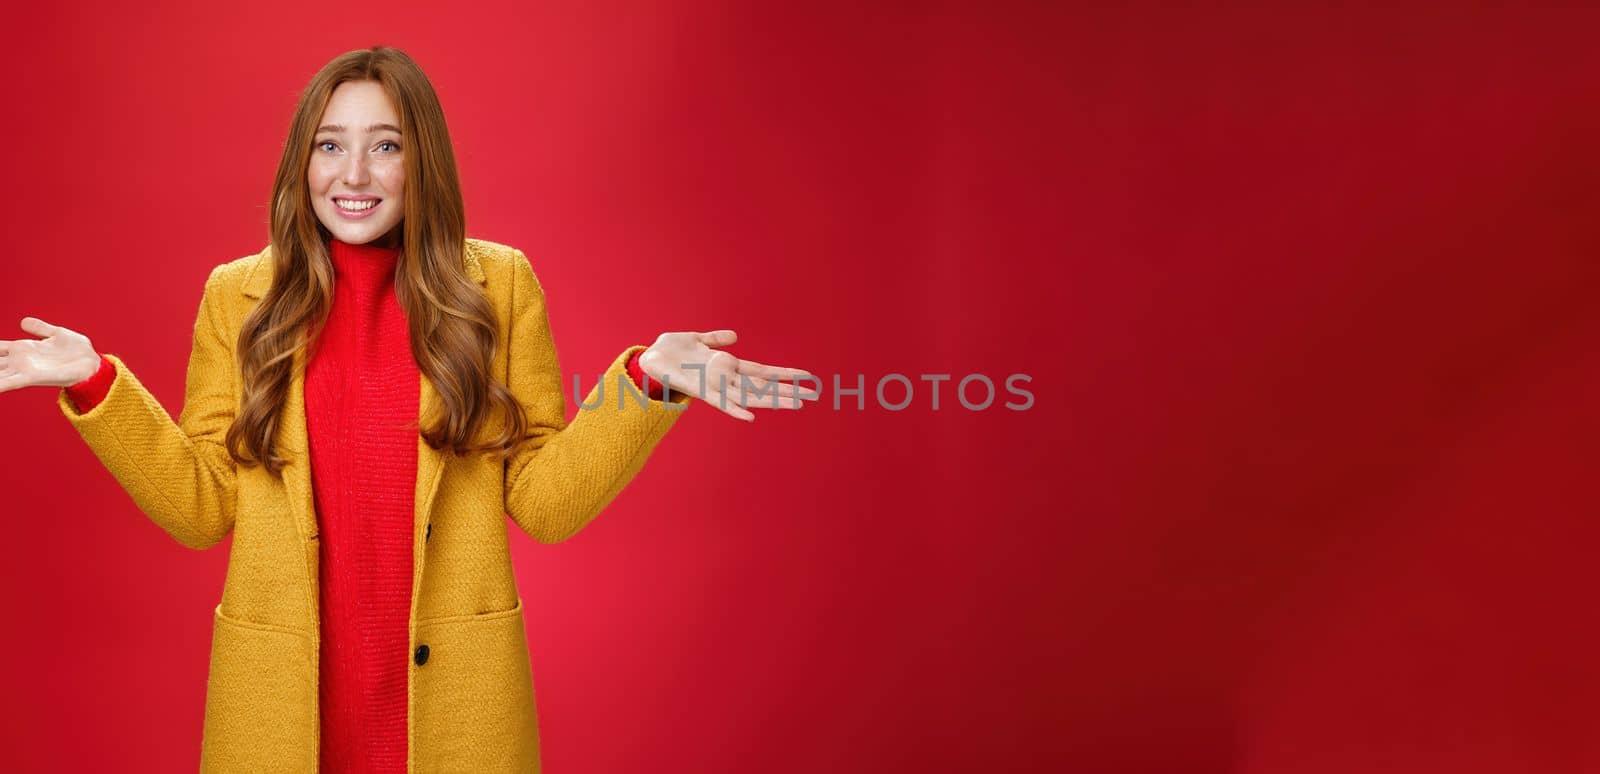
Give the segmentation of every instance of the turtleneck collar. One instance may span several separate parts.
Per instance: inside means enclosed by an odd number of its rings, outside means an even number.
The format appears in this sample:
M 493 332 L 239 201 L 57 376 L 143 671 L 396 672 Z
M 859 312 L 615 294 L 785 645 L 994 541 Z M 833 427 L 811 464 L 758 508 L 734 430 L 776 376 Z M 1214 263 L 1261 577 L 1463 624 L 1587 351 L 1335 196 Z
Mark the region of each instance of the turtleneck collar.
M 371 244 L 349 244 L 335 238 L 329 240 L 329 252 L 334 270 L 336 283 L 353 291 L 364 301 L 373 298 L 391 288 L 400 252 L 399 247 L 384 247 Z

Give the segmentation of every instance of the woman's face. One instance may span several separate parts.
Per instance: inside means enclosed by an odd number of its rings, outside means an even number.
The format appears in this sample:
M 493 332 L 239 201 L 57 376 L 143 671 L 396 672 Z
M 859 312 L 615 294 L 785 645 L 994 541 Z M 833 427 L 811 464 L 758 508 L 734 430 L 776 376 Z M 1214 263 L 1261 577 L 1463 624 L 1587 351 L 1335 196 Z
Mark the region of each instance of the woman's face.
M 335 239 L 351 244 L 373 243 L 389 246 L 398 245 L 403 210 L 405 178 L 399 116 L 381 86 L 373 81 L 349 81 L 336 86 L 318 126 L 306 177 L 315 215 Z

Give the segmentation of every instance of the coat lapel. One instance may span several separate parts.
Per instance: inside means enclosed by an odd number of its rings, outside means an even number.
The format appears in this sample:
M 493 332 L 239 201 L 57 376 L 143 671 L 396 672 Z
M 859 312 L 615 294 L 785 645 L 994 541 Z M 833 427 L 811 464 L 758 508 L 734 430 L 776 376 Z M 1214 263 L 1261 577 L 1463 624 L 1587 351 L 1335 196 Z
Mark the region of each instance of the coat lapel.
M 280 419 L 279 442 L 280 451 L 288 461 L 282 474 L 298 532 L 303 541 L 319 535 L 310 473 L 304 392 L 306 362 L 304 350 L 294 354 L 291 382 Z M 418 433 L 418 459 L 414 492 L 414 544 L 421 545 L 439 484 L 448 461 L 449 452 L 432 449 Z M 240 289 L 249 298 L 262 298 L 271 287 L 273 268 L 270 247 L 249 267 Z M 425 421 L 436 416 L 441 409 L 439 396 L 425 375 L 420 375 L 419 418 Z M 468 276 L 480 285 L 486 285 L 486 276 L 482 269 L 475 246 L 468 242 L 463 250 L 463 268 Z

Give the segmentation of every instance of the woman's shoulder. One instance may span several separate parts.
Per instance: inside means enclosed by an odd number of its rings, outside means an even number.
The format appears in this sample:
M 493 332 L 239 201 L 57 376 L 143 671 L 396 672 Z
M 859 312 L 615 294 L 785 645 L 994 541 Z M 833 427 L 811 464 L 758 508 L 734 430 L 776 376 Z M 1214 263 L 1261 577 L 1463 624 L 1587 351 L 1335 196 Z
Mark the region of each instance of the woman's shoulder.
M 230 295 L 239 294 L 250 295 L 253 290 L 257 293 L 265 289 L 259 286 L 262 279 L 270 286 L 272 272 L 270 245 L 255 253 L 236 258 L 216 265 L 212 268 L 206 282 L 206 291 L 211 292 L 231 291 Z
M 468 237 L 465 242 L 467 247 L 463 259 L 468 273 L 490 288 L 529 286 L 539 288 L 539 280 L 527 255 L 519 249 L 509 245 L 484 239 Z
M 512 261 L 520 260 L 526 264 L 527 258 L 518 249 L 509 245 L 479 238 L 468 237 L 465 241 L 467 254 L 484 264 L 486 269 L 503 267 L 509 265 Z

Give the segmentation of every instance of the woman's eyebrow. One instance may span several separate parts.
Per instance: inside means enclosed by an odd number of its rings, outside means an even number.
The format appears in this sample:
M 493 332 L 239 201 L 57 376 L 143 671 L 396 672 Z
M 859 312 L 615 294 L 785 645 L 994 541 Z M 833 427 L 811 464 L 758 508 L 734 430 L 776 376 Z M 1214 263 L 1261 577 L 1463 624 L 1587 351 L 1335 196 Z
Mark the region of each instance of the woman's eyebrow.
M 385 130 L 401 133 L 401 131 L 398 127 L 385 123 L 378 123 L 370 126 L 366 129 L 370 133 Z M 318 132 L 345 132 L 346 126 L 331 124 L 322 126 L 317 129 Z

